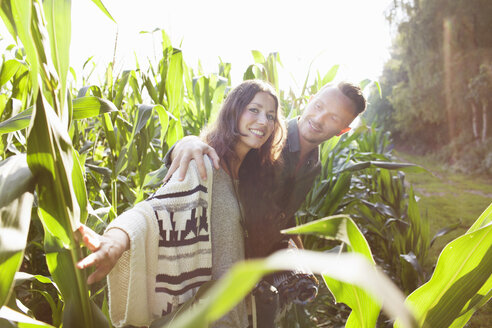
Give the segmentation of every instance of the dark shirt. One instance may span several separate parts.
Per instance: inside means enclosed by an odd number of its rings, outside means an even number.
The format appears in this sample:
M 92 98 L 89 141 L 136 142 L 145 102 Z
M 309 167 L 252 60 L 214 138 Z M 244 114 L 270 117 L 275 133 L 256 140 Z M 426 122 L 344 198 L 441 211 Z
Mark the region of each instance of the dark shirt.
M 296 172 L 296 168 L 300 159 L 300 146 L 298 125 L 297 124 L 298 118 L 294 118 L 289 121 L 287 125 L 288 134 L 287 135 L 287 141 L 282 153 L 283 157 L 283 167 L 276 182 L 276 189 L 283 193 L 277 196 L 277 203 L 282 205 L 283 213 L 286 217 L 294 219 L 295 212 L 298 210 L 312 187 L 315 179 L 321 171 L 321 164 L 319 158 L 319 148 L 317 147 L 308 154 L 303 164 Z M 290 227 L 295 226 L 295 221 L 291 223 Z
M 296 171 L 300 158 L 300 145 L 297 118 L 293 118 L 287 124 L 287 141 L 282 151 L 283 163 L 274 168 L 272 173 L 264 170 L 258 170 L 258 165 L 254 161 L 255 151 L 249 152 L 243 162 L 240 172 L 240 190 L 241 202 L 244 208 L 246 227 L 248 233 L 246 249 L 248 257 L 263 257 L 282 247 L 286 238 L 281 234 L 280 230 L 296 226 L 295 215 L 312 186 L 316 177 L 321 172 L 321 164 L 319 160 L 318 146 L 309 153 L 300 168 Z M 242 168 L 250 167 L 251 171 Z M 263 175 L 257 176 L 258 171 Z

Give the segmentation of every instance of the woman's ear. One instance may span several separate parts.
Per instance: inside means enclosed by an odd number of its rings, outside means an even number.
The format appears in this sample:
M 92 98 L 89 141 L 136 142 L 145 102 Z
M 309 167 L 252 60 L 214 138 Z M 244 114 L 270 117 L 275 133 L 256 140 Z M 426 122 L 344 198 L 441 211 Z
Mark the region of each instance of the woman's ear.
M 340 136 L 347 132 L 348 132 L 352 129 L 349 127 L 343 129 L 335 136 Z

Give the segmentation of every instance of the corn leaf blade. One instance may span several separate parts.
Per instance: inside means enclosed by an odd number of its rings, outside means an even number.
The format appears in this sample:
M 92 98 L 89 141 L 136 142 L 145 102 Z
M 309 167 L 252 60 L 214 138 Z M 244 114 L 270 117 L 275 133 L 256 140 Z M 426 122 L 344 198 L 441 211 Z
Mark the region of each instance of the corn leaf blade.
M 283 233 L 292 234 L 313 234 L 328 239 L 335 240 L 339 240 L 346 244 L 349 252 L 354 252 L 363 255 L 370 263 L 375 264 L 368 243 L 361 232 L 351 218 L 345 215 L 338 215 L 317 220 L 289 229 L 283 231 Z M 349 306 L 352 310 L 346 325 L 346 327 L 374 327 L 376 323 L 380 310 L 379 304 L 365 291 L 357 286 L 332 278 L 328 275 L 323 274 L 324 281 L 337 302 L 342 302 Z
M 116 22 L 111 15 L 104 5 L 101 1 L 102 0 L 92 0 L 93 3 L 96 4 L 103 13 L 114 22 L 116 23 Z
M 456 320 L 463 316 L 469 315 L 469 311 L 475 312 L 476 307 L 469 307 L 470 303 L 483 302 L 486 297 L 490 298 L 492 286 L 492 223 L 462 236 L 449 243 L 440 254 L 434 273 L 429 281 L 408 296 L 407 302 L 414 310 L 421 327 L 449 326 Z M 398 321 L 395 326 L 400 327 Z
M 26 159 L 25 155 L 17 155 L 0 162 L 0 271 L 1 275 L 0 284 L 0 306 L 3 306 L 8 299 L 10 294 L 14 277 L 22 262 L 25 247 L 30 223 L 32 205 L 34 198 L 34 179 L 27 165 Z
M 403 303 L 403 295 L 385 275 L 375 269 L 373 265 L 369 263 L 365 257 L 355 254 L 343 254 L 339 255 L 318 253 L 302 250 L 293 252 L 280 251 L 263 260 L 254 260 L 238 263 L 221 279 L 207 291 L 196 307 L 174 318 L 171 325 L 153 324 L 152 328 L 167 327 L 179 328 L 184 327 L 207 327 L 209 323 L 218 319 L 245 297 L 263 275 L 276 270 L 292 270 L 298 267 L 299 265 L 310 269 L 314 272 L 326 275 L 339 280 L 359 286 L 373 294 L 385 304 L 390 317 L 401 317 L 409 327 L 413 327 L 413 317 Z
M 69 68 L 69 57 L 71 38 L 71 0 L 44 0 L 43 3 L 44 11 L 46 19 L 46 25 L 49 35 L 50 46 L 52 61 L 57 73 L 58 73 L 60 86 L 60 107 L 64 108 L 66 100 L 67 88 L 66 80 Z
M 4 326 L 1 319 L 4 319 L 16 323 L 18 328 L 29 328 L 44 327 L 48 327 L 55 328 L 55 327 L 46 323 L 32 319 L 32 318 L 22 313 L 15 311 L 11 309 L 6 306 L 0 307 L 0 326 Z M 10 325 L 6 326 L 7 327 L 11 327 Z

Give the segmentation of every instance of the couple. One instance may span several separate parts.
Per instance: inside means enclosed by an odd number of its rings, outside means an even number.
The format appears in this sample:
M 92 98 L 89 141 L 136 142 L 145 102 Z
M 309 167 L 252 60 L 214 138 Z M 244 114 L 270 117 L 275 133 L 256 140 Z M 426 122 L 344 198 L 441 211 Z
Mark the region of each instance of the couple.
M 203 141 L 196 137 L 188 137 L 178 143 L 171 153 L 173 160 L 167 178 L 171 177 L 154 195 L 112 221 L 101 237 L 82 225 L 80 231 L 85 243 L 93 253 L 79 262 L 79 268 L 95 266 L 96 270 L 88 278 L 89 284 L 108 276 L 111 320 L 115 326 L 134 325 L 141 326 L 169 313 L 191 298 L 203 283 L 220 278 L 233 264 L 245 258 L 263 257 L 286 245 L 280 230 L 295 225 L 294 214 L 303 201 L 321 168 L 318 156 L 318 147 L 323 141 L 347 131 L 349 125 L 365 108 L 365 100 L 359 88 L 347 83 L 341 83 L 337 86 L 325 86 L 311 99 L 300 118 L 288 121 L 286 138 L 278 99 L 272 87 L 264 82 L 250 79 L 242 83 L 228 94 L 215 125 L 203 133 Z M 252 312 L 248 297 L 212 327 L 249 327 L 248 314 Z M 298 238 L 296 244 L 302 247 Z

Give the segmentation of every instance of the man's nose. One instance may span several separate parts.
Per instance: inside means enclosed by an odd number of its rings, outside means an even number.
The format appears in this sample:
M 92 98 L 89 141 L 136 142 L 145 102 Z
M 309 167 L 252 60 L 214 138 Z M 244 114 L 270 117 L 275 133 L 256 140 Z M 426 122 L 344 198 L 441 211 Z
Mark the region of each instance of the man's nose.
M 329 115 L 324 111 L 322 112 L 320 112 L 315 115 L 315 121 L 319 124 L 320 124 L 326 121 Z

